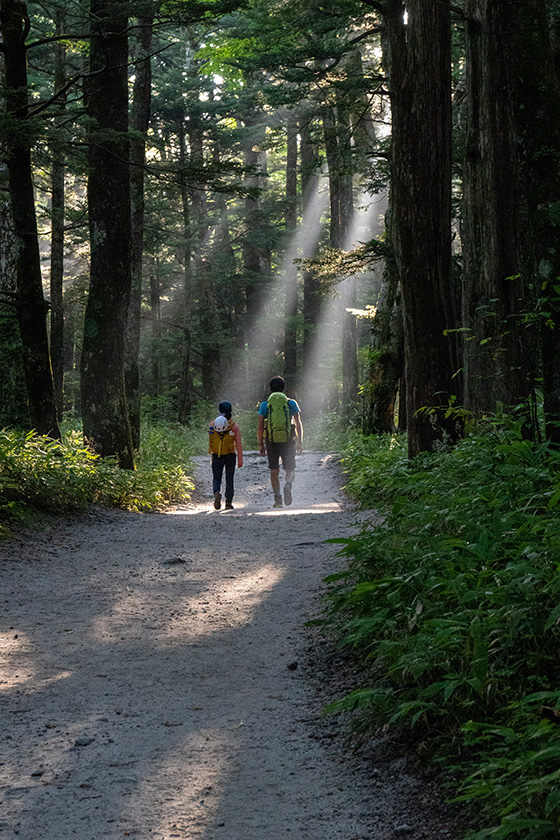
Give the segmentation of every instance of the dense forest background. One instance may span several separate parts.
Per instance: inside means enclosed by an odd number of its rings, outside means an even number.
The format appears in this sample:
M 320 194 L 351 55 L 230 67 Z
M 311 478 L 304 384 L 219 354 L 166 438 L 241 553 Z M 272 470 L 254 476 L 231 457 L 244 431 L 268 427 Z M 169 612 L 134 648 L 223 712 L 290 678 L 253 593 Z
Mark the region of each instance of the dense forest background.
M 57 438 L 62 416 L 82 417 L 85 437 L 100 455 L 117 455 L 122 466 L 132 466 L 144 415 L 187 424 L 200 402 L 228 398 L 241 407 L 253 407 L 265 394 L 269 376 L 281 372 L 308 418 L 334 409 L 368 433 L 408 429 L 410 455 L 459 438 L 466 416 L 516 410 L 527 437 L 560 438 L 559 297 L 560 8 L 554 0 L 520 3 L 493 0 L 431 1 L 201 0 L 197 2 L 29 2 L 1 0 L 2 67 L 0 205 L 1 424 L 28 427 Z
M 51 0 L 47 3 L 0 0 L 0 538 L 32 511 L 55 512 L 101 504 L 145 511 L 187 499 L 193 488 L 189 457 L 205 450 L 207 424 L 221 399 L 232 400 L 248 448 L 255 448 L 256 409 L 271 376 L 281 373 L 300 404 L 307 437 L 319 450 L 342 452 L 349 494 L 380 514 L 382 523 L 339 541 L 347 565 L 329 581 L 332 608 L 324 623 L 351 652 L 358 688 L 334 706 L 355 715 L 360 733 L 405 731 L 406 745 L 443 768 L 458 799 L 473 804 L 471 840 L 547 840 L 560 834 L 560 579 L 558 559 L 560 536 L 560 0 L 151 0 Z

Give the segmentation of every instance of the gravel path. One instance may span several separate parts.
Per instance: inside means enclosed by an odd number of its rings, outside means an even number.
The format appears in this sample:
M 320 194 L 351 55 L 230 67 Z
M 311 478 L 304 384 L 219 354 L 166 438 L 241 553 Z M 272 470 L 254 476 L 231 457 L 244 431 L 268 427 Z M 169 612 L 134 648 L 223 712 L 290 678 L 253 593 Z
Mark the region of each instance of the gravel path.
M 414 782 L 393 762 L 384 780 L 334 742 L 321 721 L 317 681 L 308 662 L 309 633 L 304 623 L 319 613 L 323 577 L 341 566 L 326 538 L 345 535 L 358 515 L 345 502 L 338 472 L 330 457 L 308 452 L 298 459 L 293 506 L 273 512 L 265 462 L 255 453 L 246 454 L 246 466 L 236 472 L 235 510 L 215 512 L 211 504 L 209 459 L 198 459 L 201 501 L 154 516 L 101 511 L 60 521 L 49 533 L 0 548 L 2 622 L 0 628 L 0 837 L 28 840 L 92 840 L 122 837 L 199 840 L 387 840 L 396 836 L 432 837 L 407 823 L 398 804 Z

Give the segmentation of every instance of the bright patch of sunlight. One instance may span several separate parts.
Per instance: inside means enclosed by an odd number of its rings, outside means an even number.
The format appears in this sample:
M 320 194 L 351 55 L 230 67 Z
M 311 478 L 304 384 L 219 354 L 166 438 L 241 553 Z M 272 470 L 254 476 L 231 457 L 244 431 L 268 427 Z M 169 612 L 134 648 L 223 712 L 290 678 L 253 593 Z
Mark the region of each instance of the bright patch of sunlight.
M 284 576 L 286 570 L 265 564 L 254 572 L 236 575 L 234 579 L 221 579 L 204 590 L 203 602 L 211 606 L 211 611 L 206 611 L 201 604 L 201 596 L 198 592 L 191 596 L 177 599 L 176 613 L 169 621 L 160 637 L 180 642 L 184 641 L 186 636 L 191 641 L 193 637 L 199 638 L 248 624 L 253 620 L 257 609 Z
M 169 597 L 169 610 L 162 594 L 146 588 L 127 592 L 108 614 L 98 617 L 93 626 L 93 633 L 106 644 L 141 638 L 148 623 L 152 628 L 154 645 L 175 641 L 184 644 L 205 636 L 247 624 L 253 620 L 256 610 L 286 573 L 284 569 L 270 565 L 264 565 L 253 571 L 230 578 L 222 578 L 200 591 L 200 570 L 192 570 L 196 578 L 197 587 L 189 585 L 188 573 L 181 589 L 175 584 L 173 595 Z M 188 592 L 181 598 L 180 590 Z M 206 609 L 205 605 L 211 605 L 211 611 Z
M 0 634 L 0 690 L 6 690 L 26 682 L 34 676 L 34 670 L 28 661 L 28 655 L 31 651 L 30 639 L 19 631 L 11 630 Z M 8 660 L 13 657 L 13 662 Z
M 127 810 L 131 823 L 136 822 L 138 813 L 143 811 L 154 795 L 153 779 L 157 778 L 160 786 L 166 793 L 165 799 L 158 798 L 156 812 L 161 814 L 161 821 L 153 831 L 155 837 L 167 838 L 177 836 L 194 840 L 207 837 L 217 814 L 229 769 L 228 764 L 234 757 L 236 749 L 235 734 L 224 729 L 204 728 L 192 733 L 161 761 L 150 765 L 143 780 L 128 801 Z M 237 720 L 231 729 L 238 728 L 240 724 Z
M 279 516 L 307 514 L 322 514 L 341 511 L 341 506 L 336 502 L 330 502 L 332 503 L 315 504 L 311 507 L 301 507 L 303 508 L 291 507 L 288 509 L 284 508 L 273 510 L 258 511 L 251 515 L 268 516 Z

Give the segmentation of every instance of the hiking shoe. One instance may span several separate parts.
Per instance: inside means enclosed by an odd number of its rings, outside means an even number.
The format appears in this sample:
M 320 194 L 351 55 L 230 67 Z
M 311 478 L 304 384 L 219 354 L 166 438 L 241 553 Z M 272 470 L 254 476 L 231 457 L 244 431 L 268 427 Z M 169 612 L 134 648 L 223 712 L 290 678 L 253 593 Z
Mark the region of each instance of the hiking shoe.
M 216 492 L 215 494 L 214 492 L 214 508 L 218 511 L 221 507 L 221 494 L 220 492 Z
M 233 505 L 231 502 L 226 500 L 225 507 L 226 510 L 233 510 Z
M 279 495 L 275 495 L 275 499 L 273 507 L 276 508 L 282 508 L 283 506 L 282 497 Z
M 287 506 L 291 505 L 292 501 L 292 493 L 291 484 L 287 482 L 284 486 L 284 501 Z

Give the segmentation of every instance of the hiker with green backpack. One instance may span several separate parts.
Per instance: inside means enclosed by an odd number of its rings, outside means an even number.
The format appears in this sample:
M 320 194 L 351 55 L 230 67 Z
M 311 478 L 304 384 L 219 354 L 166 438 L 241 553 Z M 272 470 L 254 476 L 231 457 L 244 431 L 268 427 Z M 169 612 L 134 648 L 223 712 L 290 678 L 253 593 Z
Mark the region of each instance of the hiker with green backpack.
M 292 502 L 292 486 L 295 474 L 295 456 L 302 453 L 303 430 L 300 417 L 300 410 L 296 401 L 285 396 L 285 380 L 280 376 L 274 376 L 270 382 L 270 396 L 260 404 L 258 412 L 258 441 L 261 455 L 267 455 L 272 488 L 274 493 L 274 508 L 283 507 L 283 502 L 289 506 Z M 279 469 L 280 459 L 286 475 L 283 492 L 283 501 L 280 489 Z

